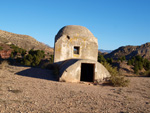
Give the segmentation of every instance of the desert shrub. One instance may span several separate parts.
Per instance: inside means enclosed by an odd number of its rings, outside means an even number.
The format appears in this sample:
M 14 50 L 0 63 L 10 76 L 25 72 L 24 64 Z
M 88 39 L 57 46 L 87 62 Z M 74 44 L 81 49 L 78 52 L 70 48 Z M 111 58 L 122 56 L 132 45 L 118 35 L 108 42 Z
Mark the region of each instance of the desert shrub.
M 23 63 L 23 64 L 27 66 L 31 66 L 31 62 L 25 59 Z
M 45 56 L 45 54 L 43 50 L 35 50 L 31 49 L 29 52 L 29 55 L 30 53 L 33 57 L 35 55 L 39 57 L 40 58 L 44 58 Z
M 12 54 L 13 53 L 15 56 L 18 52 L 19 53 L 23 56 L 26 54 L 26 50 L 22 48 L 18 48 L 20 47 L 13 45 L 15 44 L 11 44 L 10 46 L 13 50 Z
M 142 70 L 143 68 L 143 63 L 140 61 L 138 62 L 139 70 Z
M 29 55 L 26 55 L 25 59 L 26 59 L 31 62 L 33 61 L 33 56 L 31 54 L 27 54 Z
M 106 61 L 111 64 L 113 63 L 113 59 L 111 58 L 107 58 Z
M 42 59 L 38 56 L 34 55 L 33 57 L 32 66 L 36 66 L 39 65 L 39 64 L 41 60 Z
M 54 55 L 50 55 L 50 60 L 49 61 L 50 63 L 54 63 Z
M 118 72 L 116 67 L 112 67 L 109 63 L 105 62 L 103 63 L 102 63 L 109 72 L 111 75 L 111 77 L 109 79 L 110 84 L 111 84 L 116 87 L 124 87 L 128 86 L 129 82 L 129 80 L 124 78 L 125 77 L 119 74 L 121 73 Z
M 148 70 L 146 71 L 150 70 L 150 61 L 146 61 L 148 62 L 145 62 L 144 68 L 146 69 L 144 70 Z
M 127 57 L 123 56 L 119 58 L 118 57 L 118 61 L 124 62 L 123 61 L 127 59 L 125 58 Z
M 0 50 L 3 50 L 3 47 L 0 46 Z
M 32 50 L 32 48 L 29 52 L 29 54 L 24 57 L 21 62 L 21 64 L 29 66 L 38 66 L 40 63 L 43 57 L 44 59 L 45 55 L 44 51 L 40 50 Z
M 130 65 L 132 65 L 132 61 L 130 60 L 128 60 L 127 64 Z
M 0 65 L 0 69 L 4 69 L 9 65 L 8 61 L 4 60 L 5 61 L 2 61 Z
M 144 76 L 146 76 L 150 77 L 150 70 L 144 72 Z
M 10 58 L 14 58 L 14 55 L 12 51 L 10 57 Z
M 112 76 L 110 79 L 111 84 L 113 84 L 113 86 L 118 87 L 124 87 L 128 86 L 129 82 L 129 80 L 124 78 L 123 76 Z
M 50 63 L 48 62 L 46 62 L 42 64 L 41 67 L 41 68 L 46 69 L 52 69 L 52 67 Z
M 101 62 L 106 62 L 106 60 L 103 55 L 99 55 L 98 58 L 98 62 L 103 63 Z
M 139 74 L 139 69 L 138 65 L 135 65 L 133 69 L 135 74 Z
M 138 74 L 138 71 L 143 69 L 143 67 L 146 71 L 150 70 L 150 61 L 147 59 L 140 57 L 142 56 L 136 55 L 138 56 L 135 56 L 128 60 L 128 65 L 133 65 L 134 67 L 134 73 Z

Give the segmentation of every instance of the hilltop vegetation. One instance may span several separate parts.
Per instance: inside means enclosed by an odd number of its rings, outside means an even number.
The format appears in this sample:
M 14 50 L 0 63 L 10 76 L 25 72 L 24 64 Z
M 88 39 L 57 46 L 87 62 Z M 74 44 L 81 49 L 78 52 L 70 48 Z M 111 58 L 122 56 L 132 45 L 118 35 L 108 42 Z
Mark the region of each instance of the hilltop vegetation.
M 7 61 L 11 63 L 10 64 L 16 65 L 20 65 L 33 66 L 39 66 L 39 64 L 40 64 L 42 60 L 44 60 L 46 55 L 44 51 L 42 50 L 34 50 L 32 49 L 28 51 L 27 50 L 14 45 L 14 44 L 9 45 L 5 44 L 0 44 L 0 49 L 2 50 L 6 50 L 6 51 L 10 50 L 11 52 L 11 54 L 9 58 L 7 59 L 5 59 L 1 58 L 0 60 L 9 60 Z M 53 62 L 53 56 L 51 55 L 49 55 L 49 60 L 47 59 L 48 62 L 51 63 Z
M 9 44 L 13 44 L 19 47 L 27 50 L 28 51 L 32 49 L 37 50 L 42 50 L 46 52 L 47 53 L 51 54 L 53 53 L 53 49 L 46 45 L 42 43 L 37 41 L 37 40 L 30 36 L 26 35 L 22 35 L 9 32 L 1 30 L 0 31 L 0 43 Z
M 105 61 L 107 63 L 108 63 L 114 67 L 116 67 L 119 72 L 120 69 L 120 73 L 124 73 L 121 71 L 126 71 L 126 73 L 130 73 L 131 74 L 132 72 L 132 75 L 136 75 L 134 74 L 141 76 L 141 75 L 144 76 L 150 76 L 150 60 L 147 59 L 142 57 L 143 56 L 138 55 L 134 56 L 129 59 L 125 59 L 127 58 L 124 56 L 117 58 L 119 59 L 108 58 L 104 59 L 106 58 L 102 55 L 99 55 L 98 57 L 98 61 L 102 63 L 103 65 Z
M 130 59 L 135 56 L 140 55 L 142 57 L 150 60 L 150 42 L 147 43 L 140 46 L 124 46 L 120 47 L 117 49 L 108 54 L 105 55 L 105 58 L 112 58 L 116 60 L 117 59 L 125 56 L 125 57 L 127 60 Z

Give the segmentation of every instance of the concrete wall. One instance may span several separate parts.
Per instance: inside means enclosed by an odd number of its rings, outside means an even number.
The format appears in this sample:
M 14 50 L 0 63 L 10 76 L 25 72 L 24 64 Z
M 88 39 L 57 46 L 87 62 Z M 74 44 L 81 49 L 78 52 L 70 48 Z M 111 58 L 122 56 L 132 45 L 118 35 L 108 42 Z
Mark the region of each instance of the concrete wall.
M 83 74 L 82 75 L 85 75 L 85 76 L 82 76 L 84 78 L 91 79 L 92 82 L 93 80 L 93 73 L 92 73 L 94 69 L 94 81 L 101 81 L 110 76 L 109 72 L 107 71 L 103 65 L 97 62 L 98 52 L 98 45 L 97 38 L 95 38 L 93 34 L 86 28 L 82 26 L 70 25 L 68 26 L 66 26 L 61 29 L 60 29 L 55 38 L 54 57 L 54 62 L 58 64 L 59 64 L 59 81 L 72 82 L 79 82 L 81 77 L 81 63 L 93 64 L 95 65 L 88 65 L 91 66 L 89 69 L 89 72 L 85 71 L 86 72 L 82 71 Z M 79 52 L 78 53 L 74 53 L 74 49 L 75 47 L 78 48 Z M 88 70 L 87 67 L 86 67 L 82 70 Z M 85 64 L 84 64 L 84 66 L 88 66 Z M 92 71 L 90 71 L 91 70 L 92 68 Z M 88 76 L 86 77 L 87 74 Z
M 98 51 L 98 49 L 97 38 L 95 43 L 95 41 L 90 41 L 89 38 L 85 37 L 70 36 L 64 35 L 60 37 L 55 43 L 55 47 L 54 62 L 58 62 L 70 59 L 90 59 L 96 61 L 97 61 Z M 79 47 L 79 54 L 74 54 L 74 47 Z
M 70 82 L 80 82 L 81 72 L 81 64 L 84 63 L 93 64 L 95 65 L 94 74 L 94 81 L 102 81 L 106 78 L 107 78 L 111 76 L 110 74 L 103 65 L 98 62 L 91 60 L 83 60 L 71 59 L 73 60 L 69 60 L 64 63 L 63 64 L 60 69 L 60 77 L 59 81 Z

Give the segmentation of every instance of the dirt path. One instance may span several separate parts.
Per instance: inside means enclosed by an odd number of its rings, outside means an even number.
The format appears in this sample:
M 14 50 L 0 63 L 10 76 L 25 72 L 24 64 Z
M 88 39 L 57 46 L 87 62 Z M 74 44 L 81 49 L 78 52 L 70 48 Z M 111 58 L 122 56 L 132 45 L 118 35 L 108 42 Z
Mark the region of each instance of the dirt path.
M 77 113 L 81 112 L 96 113 L 125 113 L 129 112 L 133 113 L 134 112 L 139 113 L 143 112 L 144 113 L 150 113 L 150 78 L 142 77 L 130 77 L 131 82 L 129 86 L 125 88 L 106 86 L 100 86 L 87 85 L 79 83 L 66 83 L 54 81 L 54 77 L 52 75 L 52 71 L 48 70 L 40 69 L 36 68 L 24 67 L 9 66 L 6 70 L 0 70 L 0 112 L 3 113 L 10 113 L 8 112 L 14 113 L 18 112 L 18 113 L 22 112 L 37 113 L 49 113 L 47 112 L 54 113 Z

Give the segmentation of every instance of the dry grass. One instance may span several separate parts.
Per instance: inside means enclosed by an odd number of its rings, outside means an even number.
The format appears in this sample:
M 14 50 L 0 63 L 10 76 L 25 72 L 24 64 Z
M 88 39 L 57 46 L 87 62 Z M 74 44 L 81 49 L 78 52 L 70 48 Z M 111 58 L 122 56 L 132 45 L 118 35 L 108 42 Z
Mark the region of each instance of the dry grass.
M 144 72 L 144 76 L 150 77 L 150 70 Z
M 4 69 L 9 65 L 8 61 L 4 60 L 5 61 L 2 61 L 0 65 L 0 69 Z
M 111 65 L 106 62 L 103 63 L 103 64 L 109 72 L 110 72 L 111 76 L 109 80 L 110 84 L 111 84 L 116 87 L 124 87 L 128 86 L 130 81 L 129 80 L 124 78 L 125 77 L 121 75 L 117 70 L 118 69 L 111 66 Z

